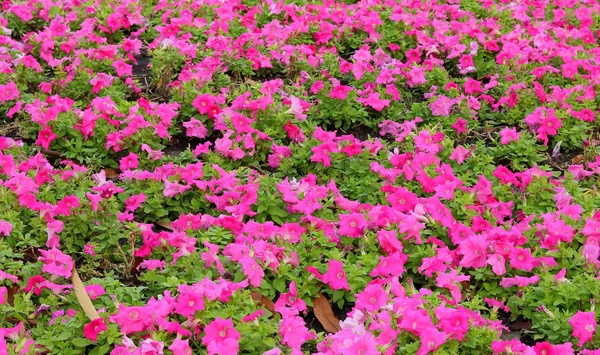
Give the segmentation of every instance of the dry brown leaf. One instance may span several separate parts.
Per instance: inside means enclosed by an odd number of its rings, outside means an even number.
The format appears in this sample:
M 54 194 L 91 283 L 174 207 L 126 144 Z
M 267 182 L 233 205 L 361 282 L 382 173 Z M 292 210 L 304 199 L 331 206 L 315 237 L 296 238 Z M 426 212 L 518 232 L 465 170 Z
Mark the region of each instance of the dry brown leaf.
M 119 179 L 119 175 L 120 176 L 116 169 L 110 168 L 106 168 L 104 169 L 106 178 L 110 180 L 115 180 Z
M 72 278 L 73 288 L 76 296 L 80 304 L 86 315 L 90 320 L 94 320 L 100 317 L 90 299 L 78 274 L 77 270 L 73 266 L 72 273 Z
M 171 231 L 173 230 L 172 226 L 172 222 L 168 220 L 162 220 L 155 223 L 155 224 L 163 228 Z
M 580 154 L 576 156 L 571 160 L 571 164 L 575 165 L 579 165 L 584 163 L 585 161 L 585 156 L 582 154 Z
M 260 292 L 254 291 L 251 294 L 252 299 L 260 305 L 264 306 L 267 310 L 274 314 L 276 313 L 274 306 L 274 304 L 271 299 L 263 295 Z
M 19 289 L 19 287 L 15 285 L 14 287 L 8 288 L 6 297 L 6 301 L 12 308 L 14 305 L 14 296 L 18 293 Z
M 331 333 L 335 333 L 341 329 L 340 325 L 340 320 L 335 316 L 327 299 L 323 294 L 319 293 L 317 298 L 314 299 L 313 304 L 313 311 L 316 317 L 322 325 L 326 331 Z
M 64 158 L 64 155 L 61 153 L 57 151 L 55 151 L 43 149 L 42 148 L 41 153 L 44 155 L 50 156 L 58 158 Z

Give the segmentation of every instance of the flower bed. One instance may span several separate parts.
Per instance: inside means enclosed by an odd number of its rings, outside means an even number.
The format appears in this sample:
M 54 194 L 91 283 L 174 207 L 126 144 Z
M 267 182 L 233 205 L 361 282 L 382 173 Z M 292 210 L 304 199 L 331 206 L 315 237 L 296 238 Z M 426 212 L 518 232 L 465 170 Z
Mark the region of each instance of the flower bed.
M 0 13 L 0 260 L 0 354 L 268 354 L 376 355 L 382 354 L 600 354 L 600 337 L 596 332 L 600 284 L 600 138 L 597 91 L 600 84 L 600 7 L 596 1 L 543 0 L 353 1 L 98 1 L 6 0 Z

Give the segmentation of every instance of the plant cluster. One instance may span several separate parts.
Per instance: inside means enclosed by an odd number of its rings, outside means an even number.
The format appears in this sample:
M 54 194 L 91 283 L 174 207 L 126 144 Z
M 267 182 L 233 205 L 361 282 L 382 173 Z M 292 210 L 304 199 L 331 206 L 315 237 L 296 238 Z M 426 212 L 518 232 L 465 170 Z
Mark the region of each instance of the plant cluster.
M 595 0 L 361 0 L 357 1 L 215 0 L 7 0 L 0 16 L 0 354 L 185 355 L 194 354 L 339 355 L 416 354 L 600 354 L 600 334 L 596 332 L 600 286 L 600 97 L 600 7 Z M 333 305 L 340 319 L 323 328 L 311 320 L 322 296 Z M 520 332 L 510 331 L 517 320 L 528 325 Z

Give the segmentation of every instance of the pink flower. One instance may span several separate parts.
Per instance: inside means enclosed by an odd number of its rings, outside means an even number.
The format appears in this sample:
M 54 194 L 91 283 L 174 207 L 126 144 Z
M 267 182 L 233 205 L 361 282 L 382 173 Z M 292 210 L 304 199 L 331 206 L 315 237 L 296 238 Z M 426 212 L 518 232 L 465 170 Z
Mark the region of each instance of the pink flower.
M 495 274 L 499 276 L 505 274 L 506 272 L 506 261 L 505 257 L 501 254 L 491 254 L 487 260 L 487 263 L 492 266 L 492 270 Z
M 439 142 L 443 141 L 444 136 L 440 131 L 432 135 L 429 130 L 423 130 L 418 133 L 416 137 L 414 137 L 414 141 L 415 147 L 422 151 L 426 152 L 430 154 L 436 154 L 440 152 L 441 148 Z
M 142 193 L 138 193 L 140 194 L 130 196 L 127 200 L 124 201 L 125 206 L 127 211 L 135 211 L 140 205 L 146 201 L 146 196 Z
M 8 101 L 11 101 L 19 98 L 20 97 L 20 93 L 15 83 L 11 82 L 4 84 L 5 85 L 0 84 L 0 103 L 4 104 Z
M 435 101 L 430 104 L 431 111 L 433 116 L 443 116 L 448 117 L 450 114 L 450 112 L 456 101 L 452 99 L 443 95 L 439 95 Z
M 365 228 L 369 225 L 363 214 L 359 213 L 352 213 L 348 214 L 339 214 L 339 222 L 338 235 L 343 236 L 354 238 L 360 237 L 364 234 Z
M 9 236 L 12 231 L 12 225 L 8 222 L 4 220 L 0 220 L 0 235 Z
M 242 269 L 244 273 L 248 278 L 251 285 L 255 287 L 259 287 L 262 282 L 264 276 L 264 272 L 262 268 L 252 257 L 248 256 L 244 256 L 238 261 L 242 265 Z
M 71 273 L 73 266 L 73 261 L 71 257 L 63 253 L 59 250 L 53 247 L 50 251 L 39 249 L 39 252 L 43 255 L 38 259 L 44 263 L 42 270 L 43 272 L 47 272 L 53 275 L 60 276 L 67 278 L 71 278 Z
M 383 277 L 398 277 L 402 275 L 405 271 L 404 265 L 408 259 L 407 255 L 403 254 L 399 251 L 397 251 L 387 257 L 379 256 L 380 261 L 377 267 L 373 269 L 369 276 L 374 277 L 380 276 Z M 401 244 L 400 249 L 401 251 Z M 381 245 L 381 239 L 380 242 Z
M 471 150 L 468 150 L 464 147 L 459 145 L 459 146 L 454 149 L 449 158 L 456 161 L 458 164 L 462 164 L 466 158 L 470 157 Z
M 434 312 L 439 321 L 437 326 L 442 329 L 444 333 L 448 335 L 449 338 L 461 341 L 463 340 L 465 335 L 469 329 L 469 322 L 470 318 L 468 314 L 459 309 L 447 308 L 443 306 L 438 306 Z
M 132 76 L 132 65 L 127 64 L 124 59 L 119 59 L 119 60 L 112 63 L 112 67 L 115 68 L 116 72 L 119 77 L 126 76 Z
M 202 339 L 202 344 L 207 345 L 209 355 L 217 354 L 224 355 L 237 355 L 239 348 L 239 343 L 240 333 L 233 327 L 233 322 L 230 318 L 226 320 L 221 318 L 217 318 L 204 328 L 205 335 Z
M 35 295 L 40 295 L 43 289 L 47 287 L 43 284 L 46 280 L 40 275 L 35 275 L 28 279 L 27 285 L 24 289 L 24 292 L 28 293 L 29 292 L 33 290 L 33 291 Z
M 131 169 L 135 169 L 137 168 L 139 163 L 137 154 L 136 154 L 132 152 L 126 156 L 120 159 L 120 167 L 121 171 L 123 171 Z
M 380 284 L 370 283 L 363 291 L 356 295 L 356 308 L 365 310 L 372 313 L 377 311 L 388 302 L 389 295 L 387 293 Z
M 390 103 L 390 100 L 382 99 L 381 100 L 379 92 L 375 92 L 370 94 L 367 98 L 363 99 L 359 99 L 363 104 L 364 105 L 369 106 L 376 110 L 377 111 L 382 111 L 385 107 L 389 107 Z
M 107 329 L 107 327 L 105 323 L 103 318 L 97 318 L 84 326 L 83 332 L 85 337 L 89 339 L 95 343 L 97 341 L 97 337 L 99 333 Z
M 355 355 L 380 355 L 381 353 L 378 349 L 377 344 L 378 346 L 377 340 L 373 334 L 369 332 L 364 333 L 366 334 L 354 337 L 353 343 L 346 349 L 340 352 L 340 354 Z
M 286 307 L 291 307 L 298 312 L 302 312 L 306 310 L 306 303 L 300 298 L 298 298 L 295 282 L 293 280 L 289 286 L 289 293 L 282 293 L 279 298 L 275 303 L 275 309 L 279 311 L 280 310 Z
M 196 108 L 200 114 L 208 114 L 210 109 L 215 103 L 215 99 L 212 95 L 208 94 L 198 95 L 194 101 L 193 99 L 192 106 Z
M 537 259 L 534 257 L 532 255 L 529 248 L 523 249 L 514 247 L 511 251 L 509 255 L 510 265 L 512 267 L 519 270 L 530 271 L 537 266 Z
M 241 321 L 246 323 L 249 322 L 253 321 L 265 314 L 267 313 L 265 311 L 261 309 L 261 310 L 256 311 L 244 317 L 243 317 Z
M 300 317 L 295 315 L 285 315 L 284 313 L 280 329 L 280 333 L 282 337 L 282 343 L 288 346 L 293 349 L 298 349 L 308 340 L 316 338 L 316 334 L 312 333 L 306 328 L 304 320 Z
M 120 306 L 117 314 L 112 316 L 111 315 L 111 320 L 119 325 L 121 330 L 125 334 L 137 333 L 146 329 L 150 321 L 150 315 L 147 310 L 142 307 L 134 306 L 128 307 Z
M 303 112 L 309 108 L 310 108 L 311 104 L 292 95 L 293 96 L 290 96 L 291 101 L 291 105 L 290 109 L 285 112 L 294 115 L 297 120 L 301 121 L 305 121 L 307 117 L 307 115 L 303 113 Z
M 562 72 L 563 77 L 570 79 L 572 79 L 578 72 L 578 66 L 570 63 L 566 63 L 568 64 L 564 64 L 561 66 Z
M 500 286 L 507 288 L 514 286 L 523 287 L 536 283 L 539 281 L 539 276 L 535 275 L 536 276 L 528 277 L 530 278 L 520 276 L 516 276 L 512 278 L 505 278 L 500 282 Z
M 142 341 L 140 345 L 140 351 L 141 355 L 164 355 L 163 348 L 164 350 L 164 343 L 150 338 Z
M 196 292 L 196 290 L 186 285 L 180 285 L 178 289 L 180 293 L 177 299 L 175 307 L 175 312 L 186 317 L 190 318 L 198 311 L 204 310 L 205 306 L 204 299 L 202 294 Z
M 487 261 L 487 249 L 489 244 L 485 237 L 480 235 L 473 235 L 468 238 L 460 244 L 459 248 L 460 252 L 463 256 L 460 262 L 460 266 L 478 268 L 486 266 Z
M 330 94 L 330 98 L 334 99 L 345 100 L 347 95 L 352 89 L 351 87 L 342 85 L 337 85 L 331 90 Z
M 92 300 L 96 300 L 99 296 L 105 295 L 106 293 L 102 285 L 96 284 L 85 285 L 85 290 L 88 295 Z
M 466 132 L 467 123 L 469 123 L 467 121 L 460 117 L 459 117 L 454 124 L 451 125 L 452 128 L 455 129 L 456 133 L 459 135 Z
M 328 262 L 328 267 L 327 271 L 323 276 L 322 281 L 330 286 L 333 290 L 337 290 L 342 289 L 350 290 L 349 286 L 346 279 L 346 275 L 343 269 L 343 262 L 330 259 Z
M 454 301 L 456 302 L 460 302 L 462 296 L 459 285 L 461 282 L 470 280 L 470 277 L 466 275 L 460 274 L 453 268 L 448 274 L 439 274 L 436 279 L 436 283 L 438 287 L 447 288 L 450 292 Z
M 18 277 L 0 270 L 0 281 L 7 280 L 9 280 L 13 282 L 13 283 L 17 283 L 18 281 Z
M 91 256 L 95 256 L 95 251 L 93 250 L 97 247 L 89 243 L 85 243 L 83 252 Z
M 8 291 L 7 287 L 6 286 L 2 286 L 1 288 L 0 286 L 0 305 L 4 305 L 6 303 L 6 299 Z
M 512 128 L 504 127 L 500 132 L 500 143 L 506 145 L 511 142 L 515 142 L 519 140 L 519 137 L 521 137 L 521 133 L 516 131 L 518 130 L 514 127 Z
M 147 152 L 151 160 L 159 160 L 161 159 L 163 154 L 161 150 L 155 150 L 151 149 L 151 147 L 146 144 L 142 144 L 141 148 L 142 148 L 143 151 Z
M 420 332 L 420 337 L 421 345 L 415 355 L 425 355 L 434 352 L 442 345 L 446 342 L 446 334 L 438 330 L 434 327 L 427 327 Z
M 194 354 L 189 344 L 189 339 L 183 340 L 182 340 L 178 338 L 174 339 L 172 344 L 167 348 L 173 352 L 173 355 L 190 355 Z
M 50 143 L 58 137 L 52 130 L 49 126 L 45 126 L 38 134 L 38 138 L 35 143 L 35 145 L 38 145 L 43 147 L 44 149 L 48 149 L 50 145 Z
M 477 93 L 482 93 L 481 81 L 480 83 L 479 81 L 469 78 L 467 78 L 465 82 L 464 87 L 465 93 L 471 95 Z
M 594 311 L 588 312 L 577 311 L 569 320 L 569 323 L 573 328 L 572 336 L 578 338 L 579 340 L 578 346 L 581 347 L 587 342 L 592 339 L 596 331 L 596 325 L 595 315 Z
M 186 128 L 186 135 L 189 137 L 205 138 L 208 133 L 208 129 L 204 126 L 202 122 L 194 118 L 191 118 L 188 122 L 184 122 L 182 126 Z

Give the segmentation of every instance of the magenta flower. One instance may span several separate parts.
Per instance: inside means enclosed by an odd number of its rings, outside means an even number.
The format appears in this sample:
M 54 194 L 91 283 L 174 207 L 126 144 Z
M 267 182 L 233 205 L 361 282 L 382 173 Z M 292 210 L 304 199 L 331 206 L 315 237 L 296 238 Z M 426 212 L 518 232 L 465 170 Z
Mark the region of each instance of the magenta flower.
M 363 214 L 359 213 L 352 213 L 348 214 L 339 214 L 339 223 L 338 234 L 341 236 L 345 236 L 353 238 L 357 238 L 363 235 L 368 223 Z
M 587 342 L 592 339 L 596 331 L 597 324 L 595 319 L 595 315 L 594 311 L 588 312 L 577 311 L 569 320 L 569 323 L 573 328 L 572 336 L 578 338 L 579 340 L 578 346 L 581 347 Z
M 11 82 L 4 84 L 5 85 L 0 84 L 0 103 L 5 104 L 7 101 L 11 101 L 19 98 L 20 97 L 20 93 L 15 83 Z
M 300 317 L 295 315 L 289 315 L 283 314 L 283 318 L 280 329 L 280 333 L 282 337 L 282 343 L 288 346 L 293 349 L 298 349 L 307 341 L 311 339 L 316 339 L 316 334 L 310 331 L 306 327 L 304 320 Z
M 194 354 L 189 344 L 189 339 L 183 340 L 182 340 L 178 338 L 174 339 L 172 344 L 167 348 L 173 352 L 173 355 L 190 355 Z
M 97 318 L 84 326 L 83 333 L 85 337 L 89 339 L 93 342 L 95 343 L 97 341 L 97 337 L 99 333 L 107 329 L 107 325 L 105 323 L 103 318 Z
M 356 295 L 356 308 L 365 310 L 372 313 L 377 311 L 388 302 L 389 297 L 386 291 L 385 291 L 380 284 L 370 283 L 363 291 Z
M 443 95 L 439 95 L 435 101 L 430 104 L 431 111 L 433 116 L 443 116 L 448 117 L 450 114 L 450 112 L 455 103 L 455 100 L 449 98 Z
M 519 270 L 530 271 L 537 266 L 537 259 L 534 257 L 532 255 L 529 248 L 523 249 L 514 247 L 511 251 L 509 255 L 510 265 L 512 267 Z
M 188 121 L 183 123 L 183 127 L 187 128 L 186 129 L 186 135 L 189 137 L 205 138 L 208 133 L 208 129 L 205 127 L 201 121 L 194 118 L 192 118 Z
M 60 276 L 67 278 L 71 278 L 71 273 L 73 266 L 73 261 L 71 257 L 63 253 L 59 250 L 53 247 L 51 250 L 47 250 L 39 249 L 39 252 L 43 255 L 38 259 L 44 263 L 42 270 L 43 272 L 47 272 L 53 275 Z
M 41 146 L 45 149 L 49 148 L 51 142 L 57 138 L 59 136 L 55 134 L 49 126 L 45 126 L 38 134 L 38 138 L 35 144 Z
M 460 265 L 466 267 L 480 268 L 485 266 L 487 262 L 487 251 L 489 244 L 485 237 L 481 235 L 473 235 L 468 238 L 460 244 L 459 248 L 460 252 L 463 256 L 460 261 Z
M 265 274 L 262 268 L 252 257 L 248 256 L 244 256 L 238 261 L 242 265 L 242 269 L 244 273 L 248 278 L 251 285 L 255 287 L 259 287 L 262 282 L 263 278 Z
M 4 220 L 0 220 L 0 235 L 7 236 L 9 236 L 12 230 L 12 225 L 8 222 Z
M 239 348 L 240 333 L 234 328 L 232 319 L 227 319 L 217 318 L 204 328 L 205 335 L 202 339 L 202 343 L 208 347 L 208 351 L 210 355 L 216 354 L 225 355 L 237 355 Z
M 313 267 L 307 267 L 308 271 L 316 275 L 322 282 L 327 284 L 334 290 L 345 289 L 350 290 L 349 286 L 346 279 L 346 275 L 343 269 L 343 262 L 330 259 L 328 263 L 328 268 L 326 273 L 322 275 Z
M 111 316 L 110 321 L 117 323 L 120 327 L 121 331 L 125 334 L 130 334 L 140 332 L 146 329 L 150 321 L 150 315 L 144 307 L 134 306 L 129 307 L 125 307 L 121 305 L 117 314 Z

